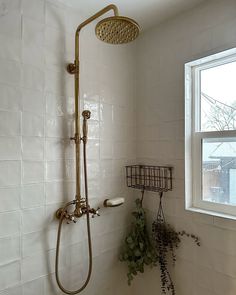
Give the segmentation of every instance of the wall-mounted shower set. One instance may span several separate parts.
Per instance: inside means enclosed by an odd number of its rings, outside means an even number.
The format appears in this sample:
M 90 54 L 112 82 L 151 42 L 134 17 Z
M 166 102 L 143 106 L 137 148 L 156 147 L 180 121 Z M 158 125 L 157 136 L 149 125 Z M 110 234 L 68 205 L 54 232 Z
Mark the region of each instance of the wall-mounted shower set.
M 88 201 L 87 163 L 86 148 L 88 137 L 88 121 L 91 114 L 89 110 L 84 110 L 82 113 L 83 120 L 82 131 L 82 137 L 80 133 L 80 111 L 79 88 L 79 38 L 81 29 L 102 15 L 111 10 L 113 11 L 114 16 L 103 19 L 96 26 L 95 31 L 96 35 L 100 40 L 110 44 L 122 44 L 130 42 L 134 40 L 138 37 L 140 29 L 138 24 L 133 20 L 127 17 L 119 16 L 118 10 L 115 5 L 111 4 L 101 10 L 79 25 L 76 31 L 75 38 L 75 61 L 67 66 L 67 70 L 70 74 L 74 74 L 75 104 L 75 132 L 74 137 L 71 138 L 75 144 L 76 177 L 76 194 L 75 199 L 67 203 L 64 207 L 57 210 L 56 215 L 59 221 L 57 240 L 55 270 L 56 280 L 60 289 L 67 294 L 76 294 L 82 291 L 87 285 L 91 277 L 92 265 L 92 250 L 90 226 L 90 213 L 93 217 L 99 214 L 98 209 L 91 208 Z M 61 232 L 63 222 L 65 219 L 68 223 L 72 222 L 76 223 L 77 219 L 84 215 L 86 215 L 87 225 L 89 261 L 89 265 L 87 277 L 83 285 L 77 290 L 72 291 L 64 288 L 59 279 L 59 255 Z M 84 197 L 81 196 L 80 167 L 80 145 L 82 141 L 83 147 L 83 157 L 84 179 L 84 189 L 85 193 Z M 110 207 L 117 206 L 123 203 L 124 199 L 120 198 L 113 202 L 108 200 L 104 200 L 104 207 Z M 73 211 L 66 210 L 73 205 L 75 206 Z

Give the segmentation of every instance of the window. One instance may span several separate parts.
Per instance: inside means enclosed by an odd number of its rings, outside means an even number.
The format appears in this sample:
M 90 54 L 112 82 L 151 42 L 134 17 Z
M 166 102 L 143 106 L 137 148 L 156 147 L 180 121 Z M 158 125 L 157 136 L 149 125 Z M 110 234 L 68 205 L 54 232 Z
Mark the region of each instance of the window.
M 236 219 L 236 49 L 232 49 L 216 54 L 185 64 L 185 181 L 186 209 L 199 212 Z

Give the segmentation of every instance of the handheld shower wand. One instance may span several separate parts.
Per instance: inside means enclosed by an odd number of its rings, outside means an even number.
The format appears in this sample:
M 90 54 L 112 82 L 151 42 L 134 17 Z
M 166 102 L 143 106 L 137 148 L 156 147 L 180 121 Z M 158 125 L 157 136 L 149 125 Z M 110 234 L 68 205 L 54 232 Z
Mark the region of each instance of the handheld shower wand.
M 89 207 L 88 192 L 87 169 L 87 164 L 86 147 L 88 139 L 88 120 L 91 114 L 89 110 L 84 110 L 82 113 L 83 118 L 82 137 L 80 135 L 80 112 L 79 89 L 79 38 L 81 29 L 102 15 L 111 10 L 113 11 L 114 16 L 103 19 L 96 25 L 95 33 L 100 40 L 111 44 L 121 44 L 130 42 L 137 38 L 140 29 L 138 24 L 132 19 L 118 15 L 118 10 L 115 5 L 111 4 L 101 10 L 79 25 L 76 31 L 75 38 L 75 61 L 67 66 L 67 70 L 69 73 L 74 75 L 75 103 L 75 132 L 74 137 L 71 137 L 75 144 L 76 180 L 76 194 L 75 199 L 67 203 L 63 208 L 59 208 L 56 212 L 56 216 L 59 220 L 57 239 L 55 267 L 56 280 L 59 287 L 64 293 L 72 295 L 81 292 L 87 285 L 90 279 L 92 270 L 92 249 L 90 225 L 90 213 L 93 216 L 99 216 L 99 208 L 95 209 Z M 89 266 L 86 280 L 79 289 L 72 291 L 63 287 L 59 277 L 59 255 L 62 226 L 64 219 L 68 223 L 75 222 L 84 215 L 86 214 L 88 242 Z M 81 197 L 80 166 L 80 147 L 81 141 L 83 144 L 83 157 L 84 179 L 85 196 Z M 72 212 L 68 211 L 69 206 L 74 206 L 74 210 Z

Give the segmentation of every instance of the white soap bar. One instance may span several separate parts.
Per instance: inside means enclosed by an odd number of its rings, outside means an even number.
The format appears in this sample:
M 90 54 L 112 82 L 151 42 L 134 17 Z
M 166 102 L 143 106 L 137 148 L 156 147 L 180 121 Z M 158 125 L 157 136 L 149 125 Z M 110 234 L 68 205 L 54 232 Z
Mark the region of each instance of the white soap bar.
M 121 205 L 124 203 L 125 199 L 121 197 L 119 198 L 107 199 L 106 201 L 106 205 L 107 207 L 111 207 Z

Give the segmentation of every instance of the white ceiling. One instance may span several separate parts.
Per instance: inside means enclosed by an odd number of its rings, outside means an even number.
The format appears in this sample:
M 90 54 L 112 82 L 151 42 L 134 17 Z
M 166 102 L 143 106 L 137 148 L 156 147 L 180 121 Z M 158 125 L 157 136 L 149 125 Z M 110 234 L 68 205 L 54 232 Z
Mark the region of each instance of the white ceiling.
M 105 6 L 112 3 L 118 6 L 120 13 L 120 15 L 124 15 L 135 19 L 140 25 L 143 30 L 151 27 L 181 12 L 192 8 L 202 2 L 208 0 L 109 0 L 56 0 L 58 1 L 80 10 L 87 15 L 92 15 Z

